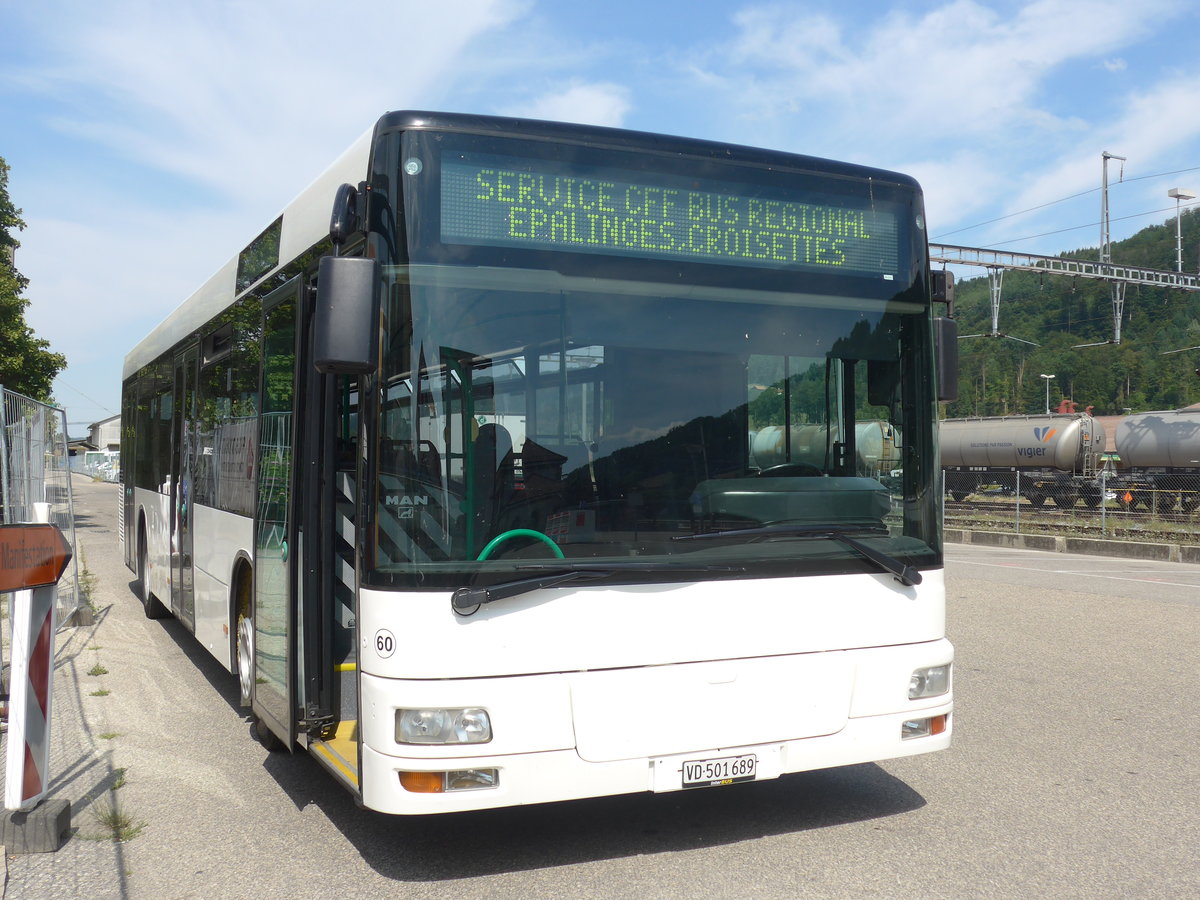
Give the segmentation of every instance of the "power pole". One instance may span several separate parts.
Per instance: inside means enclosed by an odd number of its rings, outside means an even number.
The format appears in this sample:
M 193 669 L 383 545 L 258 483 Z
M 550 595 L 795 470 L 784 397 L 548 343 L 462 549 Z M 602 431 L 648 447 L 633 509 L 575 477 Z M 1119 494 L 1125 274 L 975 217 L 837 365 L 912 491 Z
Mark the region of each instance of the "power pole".
M 1108 159 L 1116 159 L 1121 161 L 1119 180 L 1123 179 L 1123 163 L 1127 158 L 1102 151 L 1102 184 L 1100 252 L 1099 259 L 1100 263 L 1111 262 L 1111 236 L 1108 195 Z
M 1116 159 L 1121 161 L 1119 180 L 1123 179 L 1123 164 L 1126 158 L 1102 151 L 1103 168 L 1101 232 L 1101 240 L 1099 260 L 1102 265 L 1111 262 L 1111 235 L 1108 196 L 1108 159 Z M 1124 282 L 1115 281 L 1111 283 L 1114 329 L 1114 337 L 1112 343 L 1119 345 L 1121 341 L 1121 328 L 1126 286 Z

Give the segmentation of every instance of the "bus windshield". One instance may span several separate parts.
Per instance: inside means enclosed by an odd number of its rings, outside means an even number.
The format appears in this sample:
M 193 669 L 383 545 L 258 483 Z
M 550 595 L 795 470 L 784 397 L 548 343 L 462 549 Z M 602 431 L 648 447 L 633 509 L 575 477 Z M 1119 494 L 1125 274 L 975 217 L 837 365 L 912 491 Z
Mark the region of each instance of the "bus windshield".
M 409 134 L 400 153 L 408 234 L 385 270 L 382 376 L 362 412 L 379 425 L 369 454 L 371 523 L 365 577 L 374 584 L 431 588 L 510 580 L 536 564 L 658 563 L 638 570 L 637 580 L 696 580 L 699 567 L 756 577 L 879 570 L 840 540 L 816 540 L 827 527 L 917 567 L 941 563 L 931 457 L 933 412 L 929 308 L 922 296 L 923 260 L 911 223 L 920 200 L 896 188 L 806 176 L 792 179 L 704 165 L 691 174 L 674 161 L 581 150 L 581 159 L 544 160 L 522 147 L 447 146 L 428 135 Z M 729 220 L 699 227 L 693 212 Z M 507 191 L 508 207 L 492 209 Z

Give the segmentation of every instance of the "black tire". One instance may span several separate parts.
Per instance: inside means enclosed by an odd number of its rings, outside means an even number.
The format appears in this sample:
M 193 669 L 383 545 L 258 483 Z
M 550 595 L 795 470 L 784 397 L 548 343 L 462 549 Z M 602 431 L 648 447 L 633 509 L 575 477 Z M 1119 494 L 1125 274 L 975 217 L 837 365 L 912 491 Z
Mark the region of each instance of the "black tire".
M 144 530 L 139 532 L 138 555 L 138 566 L 139 598 L 142 603 L 145 616 L 149 619 L 162 619 L 168 614 L 168 610 L 150 591 L 146 574 L 146 540 Z
M 283 752 L 287 749 L 284 743 L 266 725 L 261 719 L 255 716 L 252 723 L 251 730 L 254 737 L 262 746 L 270 752 L 275 753 Z

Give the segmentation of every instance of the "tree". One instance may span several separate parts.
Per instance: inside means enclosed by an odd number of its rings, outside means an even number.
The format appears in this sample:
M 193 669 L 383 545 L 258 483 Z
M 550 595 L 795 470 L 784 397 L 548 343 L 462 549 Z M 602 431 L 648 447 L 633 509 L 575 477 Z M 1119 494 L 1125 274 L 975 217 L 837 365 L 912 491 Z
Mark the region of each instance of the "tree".
M 1115 345 L 1111 286 L 1103 281 L 1013 270 L 1004 276 L 998 331 L 1011 337 L 964 339 L 960 345 L 960 400 L 946 406 L 946 417 L 1030 414 L 1045 408 L 1045 385 L 1038 374 L 1052 374 L 1050 408 L 1066 397 L 1081 410 L 1091 407 L 1096 415 L 1118 415 L 1122 412 L 1173 409 L 1200 402 L 1200 292 L 1131 285 L 1126 292 L 1121 345 Z M 1174 216 L 1164 224 L 1151 226 L 1113 245 L 1113 258 L 1120 264 L 1171 271 L 1176 270 Z M 992 331 L 990 285 L 986 276 L 961 280 L 956 287 L 959 330 L 963 336 Z M 1181 221 L 1184 272 L 1197 271 L 1196 247 L 1200 246 L 1200 211 L 1183 211 Z M 1067 257 L 1096 260 L 1099 251 L 1094 247 L 1067 252 Z
M 67 366 L 65 356 L 50 350 L 48 341 L 36 337 L 25 321 L 25 311 L 30 301 L 21 295 L 29 282 L 15 268 L 15 251 L 19 244 L 12 231 L 24 229 L 26 223 L 20 218 L 21 211 L 12 204 L 7 191 L 9 167 L 4 159 L 0 156 L 0 384 L 8 389 L 42 401 L 49 401 L 54 377 Z

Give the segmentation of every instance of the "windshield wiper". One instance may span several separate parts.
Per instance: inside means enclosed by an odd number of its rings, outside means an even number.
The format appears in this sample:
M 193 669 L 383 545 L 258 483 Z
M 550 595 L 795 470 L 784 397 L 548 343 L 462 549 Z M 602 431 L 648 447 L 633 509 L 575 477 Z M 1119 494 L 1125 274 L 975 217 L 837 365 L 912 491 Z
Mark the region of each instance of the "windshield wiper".
M 716 565 L 684 565 L 647 561 L 643 562 L 631 561 L 618 563 L 592 564 L 586 563 L 572 564 L 568 570 L 563 563 L 534 563 L 518 566 L 517 571 L 544 572 L 543 574 L 485 586 L 470 586 L 457 589 L 452 595 L 452 608 L 457 612 L 472 610 L 481 605 L 536 590 L 588 578 L 600 578 L 626 572 L 658 573 L 662 572 L 683 573 L 739 573 L 745 571 L 744 567 Z
M 852 549 L 882 569 L 892 574 L 905 586 L 919 585 L 923 578 L 918 570 L 885 553 L 856 540 L 851 534 L 887 534 L 887 529 L 881 526 L 794 525 L 788 524 L 778 524 L 751 528 L 735 529 L 689 535 L 674 536 L 671 540 L 682 541 L 745 537 L 749 538 L 779 536 L 826 538 L 837 541 Z

